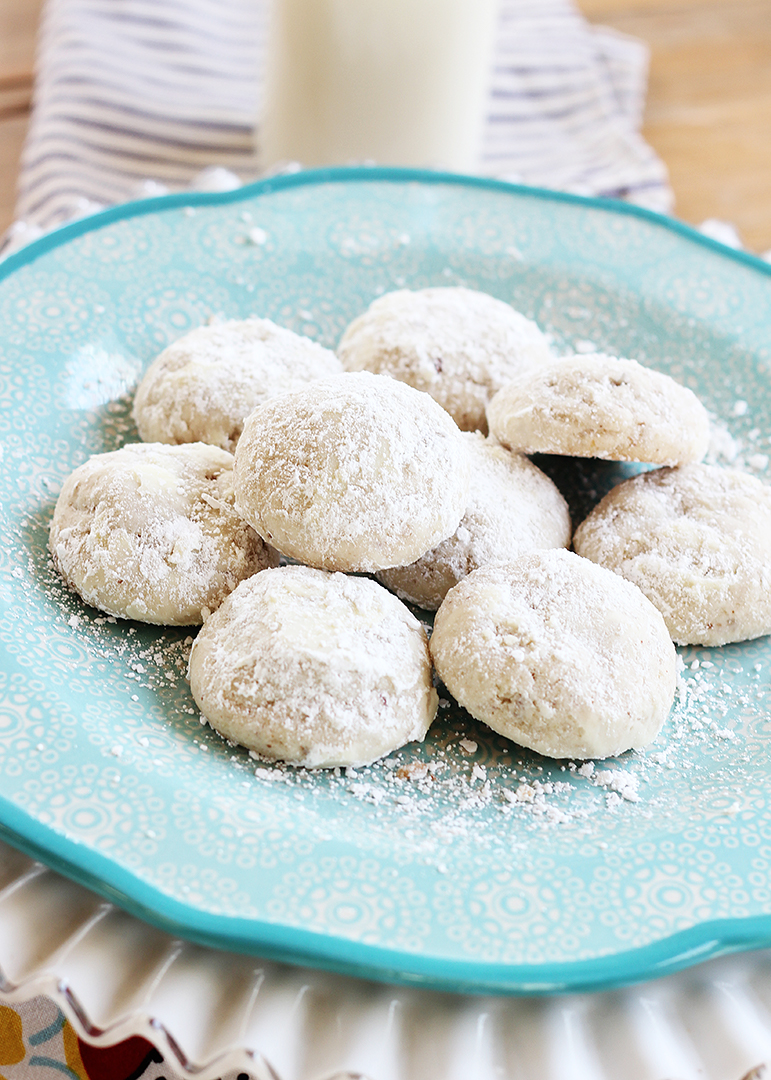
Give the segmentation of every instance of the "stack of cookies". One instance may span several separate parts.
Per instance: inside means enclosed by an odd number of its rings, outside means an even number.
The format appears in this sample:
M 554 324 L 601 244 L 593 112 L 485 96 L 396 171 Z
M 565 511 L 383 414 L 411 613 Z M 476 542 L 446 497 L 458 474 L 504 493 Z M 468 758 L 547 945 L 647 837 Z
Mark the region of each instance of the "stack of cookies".
M 556 758 L 608 757 L 652 742 L 669 714 L 676 687 L 676 643 L 720 644 L 771 633 L 771 490 L 750 475 L 700 464 L 710 441 L 708 412 L 689 389 L 635 361 L 599 354 L 556 358 L 536 324 L 500 300 L 462 287 L 382 295 L 345 330 L 336 354 L 265 319 L 214 322 L 169 346 L 148 369 L 135 397 L 134 416 L 143 442 L 92 458 L 65 482 L 52 522 L 50 547 L 56 567 L 86 602 L 119 617 L 163 624 L 204 624 L 190 655 L 190 687 L 202 713 L 222 735 L 267 757 L 313 768 L 367 764 L 426 734 L 438 707 L 433 670 L 471 715 L 523 746 Z M 573 534 L 565 496 L 527 454 L 645 463 L 650 469 L 612 489 Z M 437 612 L 432 638 L 406 603 Z

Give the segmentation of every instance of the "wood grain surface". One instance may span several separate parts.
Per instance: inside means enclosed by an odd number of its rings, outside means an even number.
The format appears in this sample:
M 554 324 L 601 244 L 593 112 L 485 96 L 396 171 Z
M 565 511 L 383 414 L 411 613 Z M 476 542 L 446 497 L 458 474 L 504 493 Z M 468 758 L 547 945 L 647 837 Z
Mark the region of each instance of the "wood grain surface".
M 694 225 L 711 216 L 736 224 L 747 248 L 759 252 L 771 249 L 771 0 L 576 0 L 589 21 L 608 25 L 647 41 L 651 50 L 650 82 L 643 134 L 668 165 L 676 199 L 675 214 Z M 0 0 L 0 232 L 12 221 L 19 162 L 32 98 L 35 35 L 43 0 Z
M 13 219 L 19 161 L 25 137 L 32 95 L 35 41 L 43 0 L 0 0 L 0 234 Z
M 771 249 L 771 0 L 578 0 L 578 5 L 590 21 L 612 26 L 646 41 L 651 49 L 649 85 L 643 134 L 666 163 L 675 195 L 675 214 L 694 225 L 711 216 L 735 224 L 747 248 L 759 252 Z

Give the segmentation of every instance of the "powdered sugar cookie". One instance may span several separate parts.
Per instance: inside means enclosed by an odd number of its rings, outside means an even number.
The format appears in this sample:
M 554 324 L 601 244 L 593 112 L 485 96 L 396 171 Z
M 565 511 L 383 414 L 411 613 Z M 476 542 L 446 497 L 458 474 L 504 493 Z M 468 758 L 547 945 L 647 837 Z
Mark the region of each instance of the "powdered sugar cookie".
M 199 443 L 182 446 L 135 444 L 93 457 L 70 474 L 60 493 L 51 524 L 50 548 L 55 564 L 68 584 L 89 604 L 113 615 L 155 624 L 199 624 L 242 579 L 277 562 L 277 556 L 234 511 L 233 456 L 221 449 Z
M 467 501 L 470 469 L 467 448 L 455 423 L 429 396 L 393 379 L 364 372 L 339 375 L 260 405 L 248 418 L 236 452 L 236 506 L 242 515 L 266 541 L 283 553 L 307 564 L 328 570 L 371 571 L 412 561 L 456 530 Z
M 437 705 L 425 630 L 398 599 L 371 580 L 294 566 L 266 571 L 241 584 L 206 623 L 193 645 L 189 666 L 190 684 L 196 702 L 213 727 L 229 739 L 269 757 L 312 768 L 368 764 L 412 740 L 422 740 L 435 715 Z
M 576 551 L 635 583 L 661 612 L 673 639 L 680 644 L 718 645 L 771 634 L 771 488 L 754 477 L 736 470 L 692 463 L 683 467 L 646 472 L 613 488 L 578 528 L 574 540 Z
M 389 375 L 431 395 L 451 415 L 462 430 L 487 430 L 485 408 L 490 397 L 522 370 L 547 361 L 551 356 L 548 342 L 536 324 L 504 302 L 486 294 L 461 287 L 395 291 L 380 297 L 347 328 L 336 350 L 346 370 L 366 370 Z
M 470 452 L 472 484 L 466 511 L 455 533 L 412 564 L 379 572 L 376 577 L 403 599 L 428 609 L 438 609 L 448 590 L 470 572 L 480 567 L 508 562 L 527 550 L 568 546 L 571 538 L 571 524 L 567 504 L 555 484 L 527 458 L 510 452 L 477 432 L 465 432 L 463 436 Z
M 673 702 L 676 680 L 676 654 L 661 615 L 634 585 L 570 551 L 554 550 L 525 554 L 509 565 L 476 570 L 450 591 L 437 614 L 430 645 L 437 672 L 451 693 L 474 717 L 521 745 L 553 758 L 603 758 L 648 745 L 661 729 Z
M 250 318 L 245 320 L 220 321 L 195 329 L 167 347 L 149 367 L 136 391 L 133 414 L 141 438 L 147 442 L 180 443 L 202 441 L 233 451 L 240 435 L 245 417 L 261 401 L 304 385 L 311 380 L 340 372 L 342 366 L 331 351 L 266 319 Z
M 590 354 L 558 360 L 525 377 L 518 377 L 495 395 L 488 408 L 489 429 L 504 446 L 523 453 L 542 453 L 661 464 L 676 464 L 700 460 L 708 450 L 709 422 L 706 410 L 692 392 L 664 374 L 645 367 L 635 361 L 599 354 Z

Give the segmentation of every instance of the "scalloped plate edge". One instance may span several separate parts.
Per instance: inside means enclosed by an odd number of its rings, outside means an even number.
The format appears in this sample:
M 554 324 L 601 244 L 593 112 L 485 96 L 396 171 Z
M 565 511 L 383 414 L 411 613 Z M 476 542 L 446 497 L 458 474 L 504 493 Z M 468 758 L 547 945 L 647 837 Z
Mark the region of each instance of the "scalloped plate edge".
M 268 177 L 229 191 L 209 193 L 188 191 L 122 203 L 57 227 L 0 261 L 0 281 L 39 256 L 79 236 L 111 223 L 163 210 L 190 206 L 225 205 L 296 187 L 346 182 L 368 182 L 421 183 L 429 185 L 451 185 L 505 192 L 551 201 L 593 207 L 615 213 L 632 216 L 658 225 L 690 241 L 771 276 L 771 264 L 751 253 L 730 247 L 700 232 L 686 223 L 640 206 L 614 199 L 584 196 L 484 177 L 427 170 L 371 166 L 311 169 Z
M 703 923 L 644 946 L 591 959 L 566 963 L 522 965 L 426 957 L 297 928 L 203 911 L 171 898 L 104 856 L 49 829 L 0 796 L 0 836 L 4 841 L 164 932 L 201 945 L 380 982 L 466 994 L 538 995 L 608 990 L 667 975 L 710 959 L 771 945 L 771 915 Z

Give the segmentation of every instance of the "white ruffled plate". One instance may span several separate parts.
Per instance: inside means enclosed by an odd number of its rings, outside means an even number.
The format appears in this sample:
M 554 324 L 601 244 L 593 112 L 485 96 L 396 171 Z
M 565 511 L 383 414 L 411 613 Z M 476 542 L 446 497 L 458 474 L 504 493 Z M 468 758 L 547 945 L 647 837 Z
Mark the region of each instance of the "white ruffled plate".
M 135 1034 L 157 1046 L 166 1061 L 159 1074 L 193 1080 L 235 1080 L 244 1074 L 252 1080 L 328 1080 L 350 1076 L 370 1080 L 739 1080 L 763 1063 L 771 1064 L 771 953 L 763 952 L 710 961 L 693 970 L 623 991 L 533 999 L 465 996 L 399 988 L 267 962 L 185 943 L 133 918 L 87 890 L 0 843 L 0 1002 L 24 1001 L 44 992 L 60 1006 L 82 1037 L 98 1045 L 112 1045 Z

